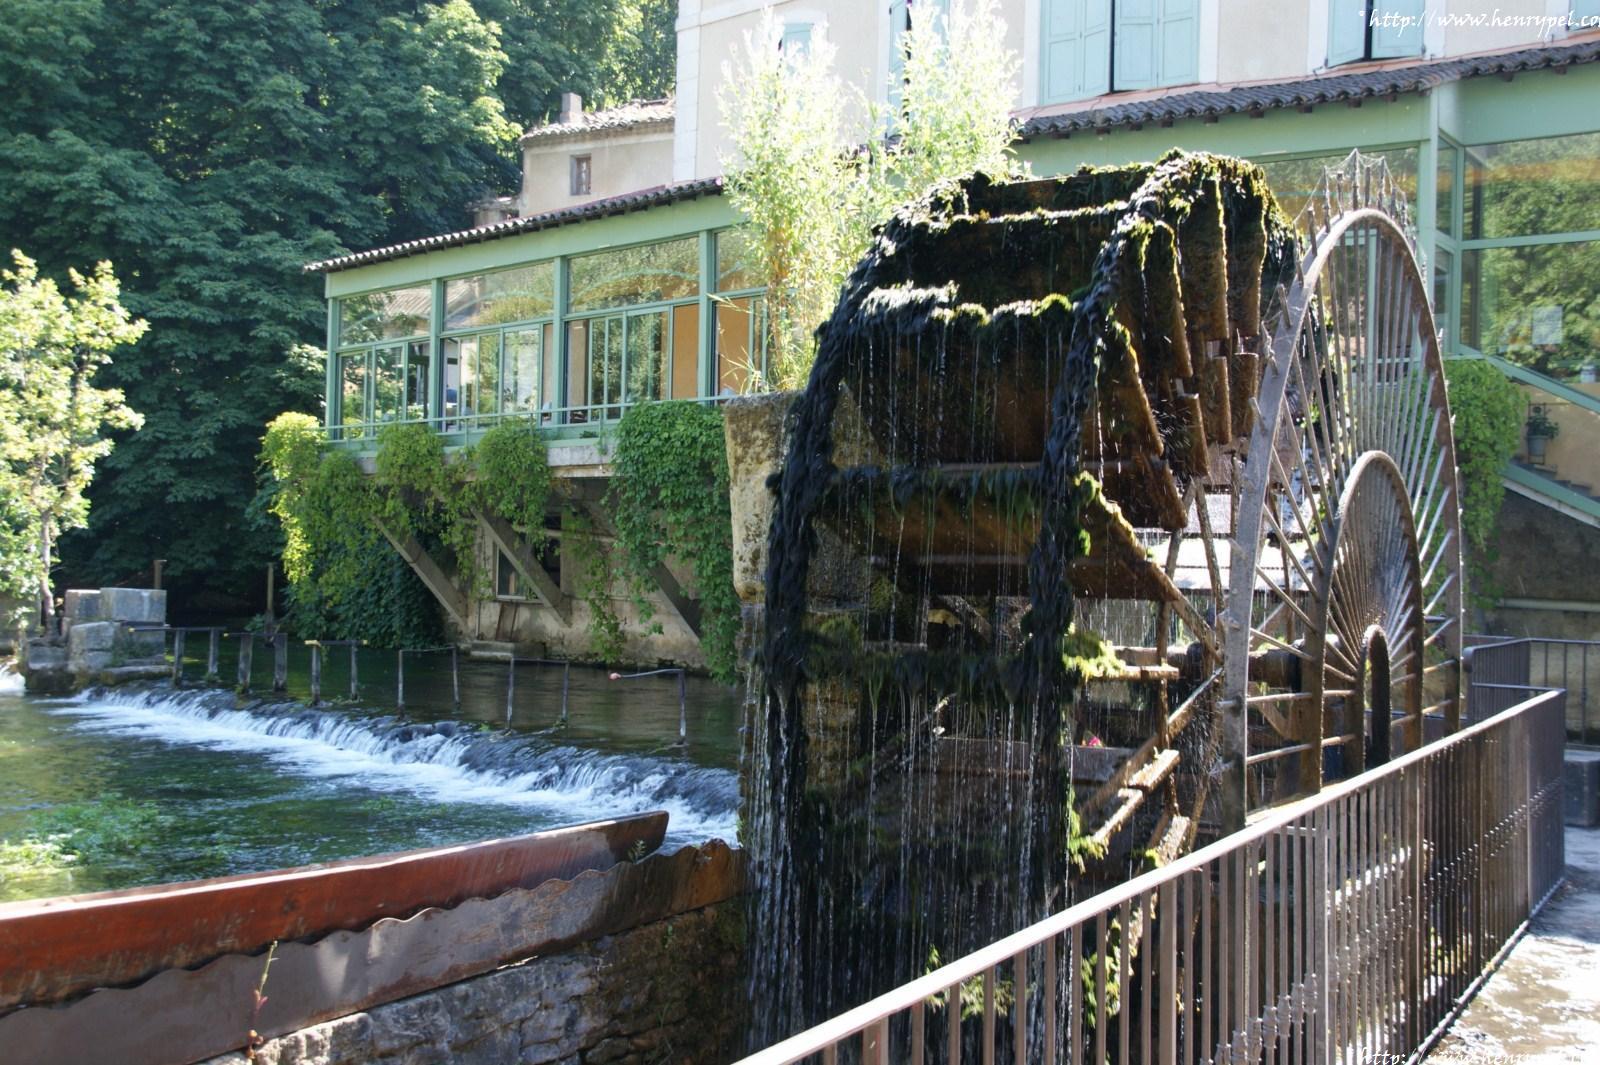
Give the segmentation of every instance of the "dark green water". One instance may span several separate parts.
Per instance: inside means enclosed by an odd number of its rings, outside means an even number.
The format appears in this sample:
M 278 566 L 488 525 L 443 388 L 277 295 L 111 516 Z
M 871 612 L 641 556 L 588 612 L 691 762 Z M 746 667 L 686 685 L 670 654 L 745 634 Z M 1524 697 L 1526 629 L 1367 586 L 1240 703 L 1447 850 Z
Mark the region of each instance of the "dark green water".
M 505 666 L 462 665 L 460 710 L 453 707 L 448 671 L 408 664 L 406 712 L 395 712 L 392 657 L 363 653 L 361 702 L 312 709 L 282 696 L 240 700 L 227 691 L 157 685 L 92 692 L 72 699 L 45 700 L 22 695 L 13 676 L 0 681 L 0 900 L 82 892 L 266 869 L 386 851 L 519 834 L 543 828 L 653 809 L 670 811 L 668 846 L 735 836 L 738 695 L 691 677 L 688 686 L 688 744 L 678 745 L 679 703 L 675 677 L 611 683 L 601 671 L 572 669 L 566 725 L 560 724 L 561 670 L 521 666 L 508 719 Z M 328 687 L 347 691 L 349 669 L 329 666 Z M 305 689 L 304 661 L 296 661 L 290 691 Z

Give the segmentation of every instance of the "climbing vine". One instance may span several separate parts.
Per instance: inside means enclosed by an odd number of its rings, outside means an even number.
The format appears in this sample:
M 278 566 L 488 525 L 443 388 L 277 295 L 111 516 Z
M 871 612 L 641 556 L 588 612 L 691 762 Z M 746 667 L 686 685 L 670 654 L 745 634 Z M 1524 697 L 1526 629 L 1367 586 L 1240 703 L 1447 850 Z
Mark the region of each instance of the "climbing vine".
M 652 585 L 650 571 L 672 555 L 690 567 L 702 609 L 702 646 L 709 671 L 718 679 L 731 684 L 736 676 L 736 641 L 739 624 L 739 605 L 732 581 L 732 542 L 727 461 L 721 412 L 716 408 L 689 402 L 644 403 L 629 410 L 619 425 L 613 457 L 613 477 L 610 493 L 619 541 L 624 551 L 623 568 L 642 618 L 649 623 L 653 612 L 645 593 Z
M 1492 556 L 1491 540 L 1504 494 L 1502 475 L 1509 458 L 1517 449 L 1527 405 L 1519 389 L 1494 365 L 1483 359 L 1451 359 L 1445 363 L 1462 500 L 1461 526 L 1469 551 L 1470 574 L 1475 597 L 1483 599 L 1493 595 L 1487 584 L 1487 562 Z
M 601 541 L 589 516 L 577 507 L 569 507 L 563 521 L 563 540 L 576 571 L 575 590 L 578 598 L 587 605 L 589 613 L 588 627 L 595 655 L 602 660 L 614 659 L 621 654 L 624 642 L 622 624 L 612 604 L 611 594 L 612 574 L 612 545 Z
M 471 488 L 472 501 L 501 516 L 521 531 L 535 550 L 544 542 L 544 515 L 552 484 L 546 445 L 531 422 L 505 421 L 488 430 L 470 454 L 475 476 Z

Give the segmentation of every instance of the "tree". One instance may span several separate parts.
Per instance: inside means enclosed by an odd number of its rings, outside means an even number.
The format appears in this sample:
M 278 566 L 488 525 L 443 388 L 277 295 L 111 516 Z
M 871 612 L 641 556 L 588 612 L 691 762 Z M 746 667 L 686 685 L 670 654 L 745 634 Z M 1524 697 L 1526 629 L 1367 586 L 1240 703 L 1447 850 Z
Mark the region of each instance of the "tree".
M 119 285 L 108 262 L 100 262 L 88 277 L 69 271 L 76 297 L 65 296 L 53 280 L 40 278 L 34 261 L 13 250 L 14 269 L 0 272 L 0 596 L 38 600 L 41 624 L 48 632 L 54 614 L 50 580 L 58 534 L 87 525 L 90 507 L 86 492 L 95 475 L 96 462 L 112 452 L 113 443 L 106 430 L 139 428 L 143 418 L 125 405 L 121 389 L 96 387 L 95 378 L 117 349 L 134 343 L 146 332 L 146 322 L 135 320 L 119 302 Z
M 757 270 L 766 282 L 770 333 L 769 387 L 792 388 L 804 385 L 814 354 L 812 332 L 830 313 L 846 274 L 866 250 L 872 230 L 904 202 L 917 200 L 941 183 L 979 173 L 1000 176 L 1014 174 L 1012 103 L 1019 63 L 1004 45 L 1005 25 L 996 14 L 995 0 L 953 0 L 948 16 L 914 23 L 904 37 L 903 83 L 890 87 L 898 105 L 885 116 L 832 72 L 836 49 L 819 34 L 805 48 L 782 48 L 782 29 L 769 12 L 756 33 L 747 35 L 740 62 L 726 66 L 719 103 L 734 149 L 724 163 L 729 197 L 753 229 Z M 846 145 L 866 141 L 853 151 Z
M 464 0 L 434 5 L 396 0 L 272 0 L 171 4 L 156 0 L 15 0 L 7 5 L 8 34 L 0 35 L 0 88 L 23 103 L 0 112 L 0 239 L 31 247 L 48 275 L 86 257 L 113 259 L 123 271 L 125 301 L 152 329 L 105 374 L 147 418 L 146 429 L 117 448 L 94 487 L 94 528 L 62 545 L 73 579 L 104 584 L 145 570 L 153 556 L 167 557 L 171 580 L 193 604 L 203 590 L 230 590 L 236 604 L 277 550 L 275 530 L 250 518 L 256 442 L 265 423 L 283 409 L 316 410 L 323 390 L 319 352 L 297 345 L 321 343 L 326 316 L 318 279 L 301 275 L 304 261 L 466 225 L 465 205 L 490 184 L 510 183 L 513 129 L 494 94 L 505 60 L 493 28 Z

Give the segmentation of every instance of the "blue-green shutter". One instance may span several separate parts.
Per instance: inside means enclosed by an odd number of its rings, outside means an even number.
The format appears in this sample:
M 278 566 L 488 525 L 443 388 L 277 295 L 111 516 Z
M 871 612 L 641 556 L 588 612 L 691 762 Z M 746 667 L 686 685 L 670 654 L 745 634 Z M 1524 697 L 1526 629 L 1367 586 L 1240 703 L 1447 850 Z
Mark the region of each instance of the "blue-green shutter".
M 1421 21 L 1425 0 L 1375 0 L 1373 7 L 1378 18 L 1372 28 L 1372 59 L 1379 59 L 1421 55 L 1423 42 L 1423 27 Z M 1383 15 L 1407 20 L 1404 25 L 1384 24 Z
M 1571 5 L 1572 29 L 1581 31 L 1595 29 L 1600 21 L 1600 0 L 1573 0 Z M 1587 25 L 1583 25 L 1578 21 L 1585 19 L 1590 20 Z
M 908 0 L 891 0 L 889 7 L 889 69 L 888 100 L 897 109 L 902 96 L 905 74 L 905 34 L 908 28 Z
M 1199 17 L 1199 0 L 1162 0 L 1158 45 L 1159 84 L 1163 86 L 1190 84 L 1198 81 Z
M 803 22 L 794 22 L 784 24 L 780 45 L 781 51 L 785 54 L 799 55 L 805 52 L 809 49 L 812 33 L 812 24 Z
M 1061 102 L 1099 95 L 1110 91 L 1111 0 L 1044 0 L 1046 17 L 1043 38 L 1043 92 L 1046 102 Z
M 1150 88 L 1159 84 L 1158 57 L 1158 0 L 1118 0 L 1115 9 L 1114 43 L 1115 63 L 1112 74 L 1114 86 L 1118 91 Z
M 1362 59 L 1365 55 L 1368 5 L 1365 0 L 1329 0 L 1329 30 L 1328 65 L 1336 65 Z

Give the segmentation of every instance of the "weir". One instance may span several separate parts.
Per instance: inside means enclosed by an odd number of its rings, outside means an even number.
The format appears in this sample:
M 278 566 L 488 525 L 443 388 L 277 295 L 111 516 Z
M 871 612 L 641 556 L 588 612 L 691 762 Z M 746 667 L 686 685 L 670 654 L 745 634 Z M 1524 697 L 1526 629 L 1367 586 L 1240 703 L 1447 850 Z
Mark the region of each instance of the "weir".
M 1175 151 L 1157 163 L 1084 170 L 1060 179 L 996 183 L 976 177 L 905 208 L 883 227 L 821 330 L 811 381 L 790 406 L 765 399 L 728 407 L 737 537 L 770 523 L 764 551 L 736 548 L 737 581 L 755 647 L 744 823 L 757 887 L 751 901 L 753 1050 L 893 987 L 1243 824 L 1248 810 L 1282 803 L 1422 742 L 1425 716 L 1454 726 L 1458 693 L 1459 545 L 1449 423 L 1435 336 L 1395 188 L 1382 168 L 1352 155 L 1295 226 L 1278 211 L 1258 168 L 1236 160 Z M 954 1018 L 940 1055 L 997 1035 Z M 946 995 L 937 1024 L 965 1009 Z M 748 487 L 770 475 L 770 499 Z

